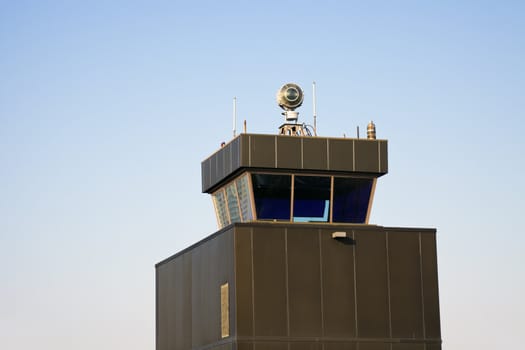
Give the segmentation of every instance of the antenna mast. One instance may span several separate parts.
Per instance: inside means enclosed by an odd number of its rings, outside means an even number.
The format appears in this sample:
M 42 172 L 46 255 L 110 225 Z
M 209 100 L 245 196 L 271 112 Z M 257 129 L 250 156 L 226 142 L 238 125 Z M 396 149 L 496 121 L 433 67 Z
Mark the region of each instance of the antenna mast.
M 313 103 L 313 120 L 314 126 L 313 124 L 314 131 L 314 135 L 317 135 L 316 120 L 317 116 L 316 109 L 316 84 L 314 80 L 312 85 L 313 91 L 312 95 Z
M 233 100 L 233 136 L 235 139 L 236 135 L 236 119 L 237 115 L 236 106 L 236 97 L 234 97 Z

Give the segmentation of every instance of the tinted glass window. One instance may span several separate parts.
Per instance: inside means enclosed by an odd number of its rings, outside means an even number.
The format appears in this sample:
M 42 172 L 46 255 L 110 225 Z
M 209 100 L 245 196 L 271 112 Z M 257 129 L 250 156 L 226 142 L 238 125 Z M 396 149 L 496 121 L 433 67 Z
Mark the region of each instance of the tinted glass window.
M 252 174 L 253 191 L 255 203 L 257 219 L 265 219 L 290 220 L 291 188 L 291 175 Z
M 241 221 L 239 205 L 238 201 L 237 190 L 234 182 L 233 182 L 226 187 L 227 203 L 230 216 L 230 222 L 232 223 L 239 222 Z
M 334 177 L 334 183 L 333 206 L 333 222 L 365 223 L 372 186 L 373 180 L 371 179 L 342 178 Z
M 294 204 L 293 221 L 304 222 L 329 222 L 330 187 L 330 177 L 312 176 L 295 176 L 294 185 Z
M 248 179 L 247 175 L 241 177 L 235 181 L 238 195 L 242 218 L 244 222 L 253 220 L 252 208 L 249 188 Z
M 213 200 L 215 208 L 217 214 L 217 218 L 219 222 L 219 227 L 224 227 L 230 223 L 226 205 L 226 200 L 225 195 L 223 190 L 222 189 L 213 194 Z

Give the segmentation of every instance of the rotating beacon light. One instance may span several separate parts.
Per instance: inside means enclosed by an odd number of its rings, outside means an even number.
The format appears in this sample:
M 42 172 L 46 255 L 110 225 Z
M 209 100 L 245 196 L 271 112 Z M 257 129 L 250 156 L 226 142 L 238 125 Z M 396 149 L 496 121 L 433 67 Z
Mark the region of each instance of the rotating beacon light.
M 301 106 L 304 98 L 304 95 L 302 90 L 297 84 L 293 83 L 287 83 L 280 88 L 277 93 L 277 103 L 285 112 L 281 113 L 285 116 L 286 123 L 293 122 L 297 122 L 299 113 L 294 110 Z

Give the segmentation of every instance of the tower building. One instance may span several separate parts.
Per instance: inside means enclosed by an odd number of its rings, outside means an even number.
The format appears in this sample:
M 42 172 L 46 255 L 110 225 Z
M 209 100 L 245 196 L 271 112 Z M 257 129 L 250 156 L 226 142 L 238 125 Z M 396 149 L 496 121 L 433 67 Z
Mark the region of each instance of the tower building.
M 202 192 L 210 194 L 214 204 L 219 230 L 201 241 L 156 264 L 156 350 L 404 350 L 439 350 L 441 344 L 436 246 L 436 230 L 431 228 L 386 227 L 368 223 L 378 178 L 388 173 L 387 140 L 376 139 L 375 124 L 368 124 L 367 139 L 323 137 L 317 136 L 316 130 L 298 122 L 298 114 L 295 110 L 303 102 L 303 91 L 295 84 L 285 84 L 278 93 L 278 103 L 284 110 L 285 121 L 276 135 L 241 133 L 202 162 Z

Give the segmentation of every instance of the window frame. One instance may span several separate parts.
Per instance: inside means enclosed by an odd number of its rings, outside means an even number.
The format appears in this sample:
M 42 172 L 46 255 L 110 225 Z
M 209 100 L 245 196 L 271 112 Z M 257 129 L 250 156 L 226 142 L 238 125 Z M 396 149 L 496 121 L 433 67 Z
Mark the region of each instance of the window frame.
M 374 198 L 377 181 L 376 177 L 353 175 L 328 174 L 320 172 L 312 173 L 298 173 L 275 171 L 245 171 L 228 182 L 212 193 L 214 208 L 218 225 L 221 229 L 229 225 L 233 224 L 229 207 L 227 201 L 228 197 L 226 189 L 230 186 L 235 186 L 236 202 L 239 214 L 240 222 L 285 222 L 307 224 L 354 224 L 358 225 L 363 224 L 368 225 Z M 254 174 L 267 175 L 286 175 L 290 176 L 291 185 L 290 188 L 290 218 L 286 220 L 259 219 L 257 216 L 256 203 L 253 186 L 253 181 L 252 177 Z M 295 181 L 296 176 L 328 177 L 330 181 L 329 212 L 327 221 L 314 221 L 308 222 L 298 221 L 294 221 Z M 334 183 L 336 178 L 355 179 L 367 179 L 372 181 L 366 214 L 364 223 L 338 222 L 333 222 L 334 202 Z M 248 194 L 247 194 L 250 207 L 251 219 L 245 218 L 241 207 L 241 199 L 239 195 L 238 182 L 242 177 L 247 177 Z M 225 202 L 224 208 L 228 221 L 221 227 L 221 216 L 217 202 L 216 195 L 221 191 Z
M 294 222 L 294 209 L 295 187 L 295 176 L 330 177 L 330 196 L 328 221 L 296 222 L 294 223 L 300 223 L 317 224 L 321 223 L 338 224 L 369 224 L 369 222 L 377 181 L 376 177 L 353 175 L 348 175 L 328 174 L 319 172 L 313 173 L 298 173 L 273 171 L 248 171 L 250 183 L 251 197 L 253 202 L 252 205 L 254 221 L 266 222 L 270 219 L 258 219 L 255 207 L 255 199 L 253 193 L 252 174 L 273 175 L 287 175 L 291 176 L 290 211 L 290 221 L 278 220 L 274 220 L 277 222 Z M 334 222 L 333 217 L 334 186 L 335 178 L 358 179 L 367 179 L 372 181 L 372 182 L 366 215 L 364 223 Z

